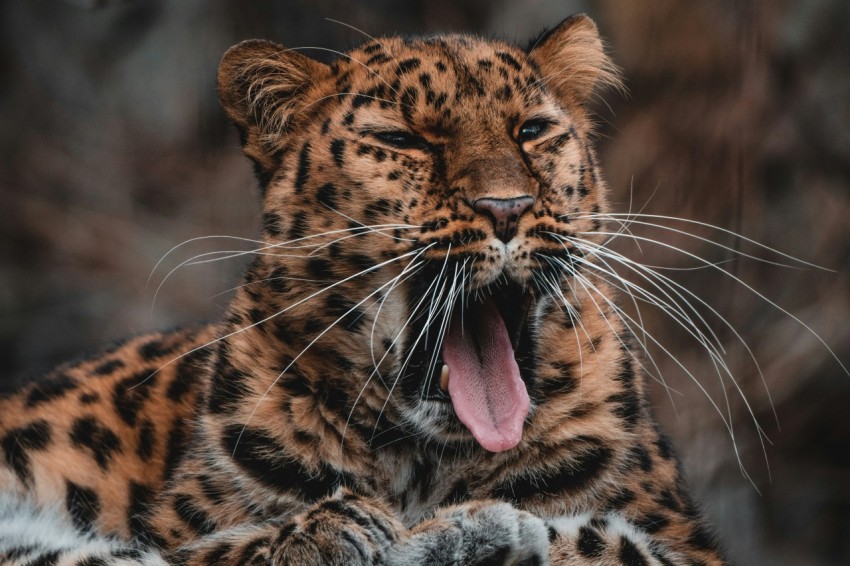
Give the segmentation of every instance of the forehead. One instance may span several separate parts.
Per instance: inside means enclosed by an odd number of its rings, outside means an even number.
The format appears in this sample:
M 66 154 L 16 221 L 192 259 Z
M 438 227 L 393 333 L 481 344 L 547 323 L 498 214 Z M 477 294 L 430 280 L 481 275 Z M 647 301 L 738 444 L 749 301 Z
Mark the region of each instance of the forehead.
M 521 109 L 547 103 L 539 70 L 523 51 L 504 42 L 490 41 L 463 35 L 447 35 L 428 38 L 407 39 L 395 37 L 379 38 L 364 44 L 341 57 L 333 66 L 337 92 L 352 92 L 368 97 L 360 102 L 369 106 L 376 104 L 385 108 L 398 105 L 409 120 L 426 115 L 441 114 L 446 118 L 466 110 L 480 114 L 482 110 L 501 114 L 516 113 Z

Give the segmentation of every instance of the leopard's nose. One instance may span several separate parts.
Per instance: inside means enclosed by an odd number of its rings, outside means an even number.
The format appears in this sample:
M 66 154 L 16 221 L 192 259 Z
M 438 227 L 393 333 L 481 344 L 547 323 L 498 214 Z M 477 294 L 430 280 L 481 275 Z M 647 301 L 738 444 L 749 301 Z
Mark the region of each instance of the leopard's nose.
M 524 196 L 503 199 L 499 198 L 479 198 L 472 203 L 473 209 L 477 212 L 488 216 L 492 221 L 496 236 L 502 241 L 507 243 L 516 235 L 518 222 L 521 216 L 531 208 L 537 202 L 533 196 Z

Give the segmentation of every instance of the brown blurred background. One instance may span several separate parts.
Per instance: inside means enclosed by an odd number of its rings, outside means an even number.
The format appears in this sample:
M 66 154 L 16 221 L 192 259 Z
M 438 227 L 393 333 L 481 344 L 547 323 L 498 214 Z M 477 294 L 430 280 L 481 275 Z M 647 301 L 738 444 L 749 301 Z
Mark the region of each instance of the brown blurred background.
M 4 0 L 0 5 L 0 386 L 6 387 L 126 335 L 219 317 L 244 264 L 239 259 L 181 268 L 166 282 L 153 306 L 154 291 L 167 272 L 194 254 L 233 247 L 225 239 L 191 242 L 166 258 L 146 287 L 151 269 L 171 247 L 192 237 L 221 234 L 253 238 L 258 232 L 258 201 L 250 169 L 216 101 L 214 83 L 217 60 L 229 45 L 249 37 L 266 37 L 289 45 L 341 49 L 364 37 L 330 17 L 374 34 L 470 31 L 521 42 L 573 12 L 587 12 L 596 19 L 626 77 L 629 97 L 607 92 L 596 106 L 600 125 L 599 147 L 617 210 L 681 216 L 723 227 L 834 271 L 783 268 L 744 259 L 720 265 L 789 311 L 786 315 L 715 269 L 664 271 L 711 303 L 744 337 L 761 365 L 779 422 L 755 366 L 729 329 L 716 319 L 712 325 L 727 348 L 729 363 L 757 420 L 773 444 L 763 449 L 747 406 L 727 380 L 728 407 L 707 355 L 659 313 L 643 312 L 648 329 L 691 370 L 734 427 L 735 444 L 711 402 L 675 363 L 654 352 L 673 394 L 656 387 L 656 410 L 679 445 L 690 482 L 737 564 L 850 564 L 850 378 L 830 353 L 793 315 L 820 335 L 846 367 L 850 364 L 850 4 L 844 0 L 589 2 L 564 0 L 405 2 L 182 0 Z M 617 249 L 648 264 L 688 269 L 698 261 L 662 247 L 621 242 Z M 642 236 L 658 237 L 715 263 L 735 258 L 728 250 L 670 232 L 643 230 Z M 696 234 L 749 253 L 759 251 L 721 232 L 689 227 Z

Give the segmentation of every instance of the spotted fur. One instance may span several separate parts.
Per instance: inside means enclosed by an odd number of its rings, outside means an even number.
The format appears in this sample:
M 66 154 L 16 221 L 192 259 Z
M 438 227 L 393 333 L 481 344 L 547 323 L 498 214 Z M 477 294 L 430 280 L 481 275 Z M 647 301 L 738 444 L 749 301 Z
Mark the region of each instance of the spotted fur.
M 617 82 L 592 21 L 582 15 L 568 19 L 524 48 L 464 35 L 372 40 L 326 65 L 267 41 L 243 42 L 226 53 L 219 69 L 219 96 L 256 168 L 263 195 L 263 242 L 222 323 L 199 329 L 139 337 L 92 359 L 68 366 L 0 401 L 0 561 L 9 564 L 600 564 L 653 565 L 725 563 L 683 484 L 673 449 L 648 412 L 644 380 L 628 329 L 613 312 L 616 289 L 600 280 L 595 291 L 574 283 L 566 262 L 579 272 L 595 261 L 569 239 L 603 245 L 597 213 L 607 211 L 606 191 L 593 149 L 586 102 L 597 84 Z M 475 443 L 446 400 L 430 396 L 440 325 L 454 307 L 483 294 L 498 297 L 510 287 L 531 306 L 514 349 L 532 405 L 519 446 L 493 454 Z M 519 197 L 533 204 L 499 221 L 475 202 Z

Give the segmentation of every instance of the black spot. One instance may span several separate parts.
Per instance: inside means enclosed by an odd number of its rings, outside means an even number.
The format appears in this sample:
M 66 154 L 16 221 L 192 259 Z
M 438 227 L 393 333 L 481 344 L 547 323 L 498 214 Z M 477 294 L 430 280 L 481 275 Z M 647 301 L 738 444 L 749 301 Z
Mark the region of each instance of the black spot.
M 166 443 L 165 468 L 163 471 L 163 480 L 166 481 L 170 479 L 181 460 L 186 448 L 187 440 L 186 426 L 182 419 L 176 418 L 173 422 Z
M 352 108 L 355 109 L 371 104 L 373 101 L 373 97 L 360 93 L 354 95 L 352 103 Z
M 263 311 L 258 308 L 250 308 L 247 312 L 248 319 L 250 320 L 251 324 L 256 326 L 261 324 L 267 315 Z M 264 329 L 257 329 L 261 331 Z
M 74 566 L 109 566 L 109 563 L 103 558 L 96 556 L 88 556 L 76 562 Z
M 442 505 L 448 505 L 458 504 L 466 501 L 469 497 L 469 486 L 465 480 L 461 479 L 455 483 L 451 490 L 444 499 Z
M 252 540 L 243 542 L 242 552 L 238 555 L 240 556 L 233 561 L 234 564 L 240 564 L 262 566 L 268 564 L 266 553 L 269 551 L 270 541 L 269 537 L 264 536 L 260 536 Z
M 288 236 L 290 240 L 297 240 L 302 238 L 306 235 L 309 228 L 309 225 L 305 211 L 298 211 L 293 215 L 291 224 L 289 229 Z
M 210 412 L 214 414 L 230 414 L 236 410 L 249 391 L 248 380 L 248 375 L 232 365 L 226 352 L 220 352 L 215 368 L 212 373 L 210 386 L 207 399 L 207 405 Z
M 338 293 L 331 293 L 326 300 L 326 312 L 335 319 L 341 319 L 339 323 L 353 332 L 357 332 L 363 326 L 364 322 L 363 317 L 364 313 L 362 309 L 358 308 L 355 303 Z
M 351 410 L 351 404 L 350 399 L 343 389 L 338 386 L 330 385 L 323 387 L 320 384 L 319 389 L 321 391 L 319 400 L 330 410 L 340 415 L 348 415 Z
M 628 455 L 630 458 L 634 458 L 638 463 L 644 472 L 651 472 L 653 468 L 653 463 L 650 454 L 643 446 L 638 445 L 629 450 Z
M 88 531 L 92 529 L 97 518 L 100 512 L 100 503 L 99 498 L 94 490 L 78 485 L 70 481 L 66 481 L 66 507 L 76 528 L 81 530 Z
M 296 193 L 302 192 L 309 178 L 311 161 L 310 156 L 310 151 L 311 147 L 309 142 L 305 142 L 300 152 L 297 173 L 294 185 Z
M 93 375 L 110 375 L 116 371 L 124 367 L 124 360 L 107 360 L 92 370 Z
M 79 399 L 80 403 L 84 405 L 90 405 L 100 400 L 100 395 L 96 392 L 88 392 L 80 394 Z
M 129 487 L 129 499 L 127 511 L 127 524 L 133 537 L 143 542 L 149 542 L 162 548 L 166 542 L 152 529 L 148 522 L 148 516 L 149 508 L 154 498 L 154 491 L 148 486 L 131 481 Z
M 623 420 L 626 430 L 633 430 L 637 423 L 640 417 L 640 404 L 636 393 L 633 388 L 629 388 L 625 391 L 611 395 L 606 398 L 606 402 L 614 404 L 612 411 L 614 415 Z
M 318 190 L 316 198 L 319 203 L 330 209 L 335 209 L 337 205 L 337 191 L 335 186 L 331 183 L 326 183 Z
M 646 566 L 648 564 L 639 549 L 629 540 L 621 536 L 620 545 L 619 557 L 624 566 Z
M 167 345 L 160 339 L 154 339 L 140 346 L 139 352 L 143 359 L 150 361 L 166 356 L 172 353 L 176 350 L 177 344 Z
M 657 513 L 650 513 L 636 521 L 636 524 L 649 534 L 653 534 L 665 528 L 669 523 L 669 519 L 666 517 Z
M 658 498 L 655 499 L 656 502 L 665 508 L 677 512 L 681 512 L 682 506 L 671 491 L 665 488 L 660 494 Z
M 505 63 L 510 66 L 516 70 L 521 70 L 521 66 L 519 62 L 515 58 L 509 54 L 505 52 L 498 52 L 497 57 Z
M 65 374 L 60 374 L 43 382 L 35 384 L 27 396 L 26 403 L 26 407 L 34 407 L 50 400 L 61 397 L 78 387 L 78 382 L 73 378 Z
M 541 379 L 537 381 L 540 396 L 544 399 L 568 394 L 573 392 L 578 386 L 578 381 L 574 375 L 574 367 L 572 364 L 557 362 L 550 362 L 550 364 L 558 373 L 557 377 L 553 377 L 545 379 Z
M 421 63 L 419 59 L 415 58 L 411 58 L 402 61 L 398 64 L 395 70 L 395 73 L 400 76 L 415 70 L 419 67 Z
M 342 166 L 344 162 L 345 141 L 341 139 L 334 139 L 330 145 L 330 149 L 333 159 L 337 166 Z
M 659 430 L 657 430 L 658 436 L 655 441 L 655 444 L 661 457 L 665 460 L 671 460 L 674 456 L 674 450 L 671 442 L 667 436 Z
M 391 208 L 390 202 L 386 199 L 381 198 L 369 203 L 364 207 L 363 214 L 364 219 L 369 223 L 373 223 L 378 219 L 380 215 L 384 215 L 388 214 Z
M 208 500 L 215 504 L 220 504 L 224 502 L 223 489 L 215 483 L 211 477 L 205 474 L 199 474 L 197 479 L 201 487 L 201 491 Z
M 597 558 L 601 556 L 605 549 L 605 543 L 596 531 L 587 527 L 581 527 L 579 530 L 579 535 L 577 543 L 577 550 L 582 556 L 590 558 Z
M 221 542 L 212 547 L 204 556 L 201 562 L 203 564 L 207 564 L 211 566 L 232 562 L 225 559 L 226 555 L 233 549 L 232 543 L 226 542 Z
M 33 450 L 44 450 L 51 441 L 51 432 L 50 427 L 46 421 L 40 420 L 31 423 L 25 427 L 9 430 L 0 442 L 3 448 L 7 465 L 12 468 L 21 482 L 27 484 L 31 479 L 30 461 L 28 451 Z
M 350 484 L 346 477 L 328 466 L 323 466 L 318 470 L 308 469 L 299 462 L 286 457 L 284 448 L 273 438 L 258 430 L 240 425 L 230 425 L 223 431 L 222 444 L 225 451 L 241 468 L 258 481 L 271 488 L 284 491 L 292 491 L 311 501 L 316 500 L 331 493 L 341 484 Z
M 269 235 L 273 237 L 277 237 L 281 235 L 282 231 L 282 220 L 280 216 L 273 212 L 264 212 L 263 217 L 263 230 Z
M 702 550 L 715 550 L 717 545 L 712 534 L 705 525 L 697 523 L 694 526 L 691 534 L 688 539 L 688 543 L 695 548 Z
M 202 509 L 196 505 L 193 499 L 188 494 L 179 494 L 174 499 L 173 504 L 173 508 L 175 512 L 182 521 L 197 534 L 204 535 L 210 534 L 216 529 L 216 525 L 212 518 Z
M 630 357 L 624 357 L 621 361 L 621 367 L 615 379 L 626 386 L 630 386 L 634 381 L 634 369 Z
M 365 271 L 373 269 L 378 265 L 375 259 L 367 255 L 361 254 L 351 254 L 345 257 L 346 261 L 356 268 L 359 271 Z
M 633 491 L 627 488 L 623 488 L 609 500 L 607 506 L 613 509 L 620 509 L 635 499 L 635 495 Z
M 145 462 L 149 462 L 153 454 L 155 439 L 155 429 L 153 424 L 149 419 L 145 419 L 140 425 L 138 435 L 138 440 L 136 452 L 140 459 Z
M 105 426 L 100 425 L 93 415 L 75 419 L 69 438 L 76 447 L 89 449 L 92 456 L 102 470 L 106 470 L 114 454 L 122 451 L 120 438 L 111 430 Z
M 182 402 L 186 394 L 192 391 L 200 376 L 211 354 L 210 350 L 206 349 L 199 349 L 189 353 L 182 358 L 177 369 L 175 376 L 169 385 L 166 394 L 167 398 L 171 401 L 177 403 Z
M 311 277 L 324 281 L 328 281 L 334 279 L 332 267 L 330 262 L 324 259 L 315 257 L 308 260 L 306 266 L 307 271 Z
M 412 87 L 408 87 L 403 92 L 400 98 L 400 105 L 403 116 L 409 122 L 411 122 L 413 117 L 413 112 L 418 100 L 418 91 Z
M 120 381 L 116 384 L 113 394 L 113 401 L 117 412 L 123 421 L 130 425 L 135 426 L 138 414 L 145 402 L 150 398 L 152 391 L 158 380 L 158 375 L 153 368 L 149 368 Z
M 53 566 L 57 563 L 62 551 L 54 550 L 55 551 L 44 552 L 39 554 L 33 559 L 26 562 L 26 566 Z
M 389 62 L 391 59 L 386 55 L 382 53 L 377 53 L 369 58 L 365 63 L 366 67 L 371 67 L 378 64 Z
M 288 271 L 282 266 L 277 266 L 272 271 L 269 278 L 264 282 L 275 294 L 283 294 L 289 292 L 291 289 L 288 281 Z

